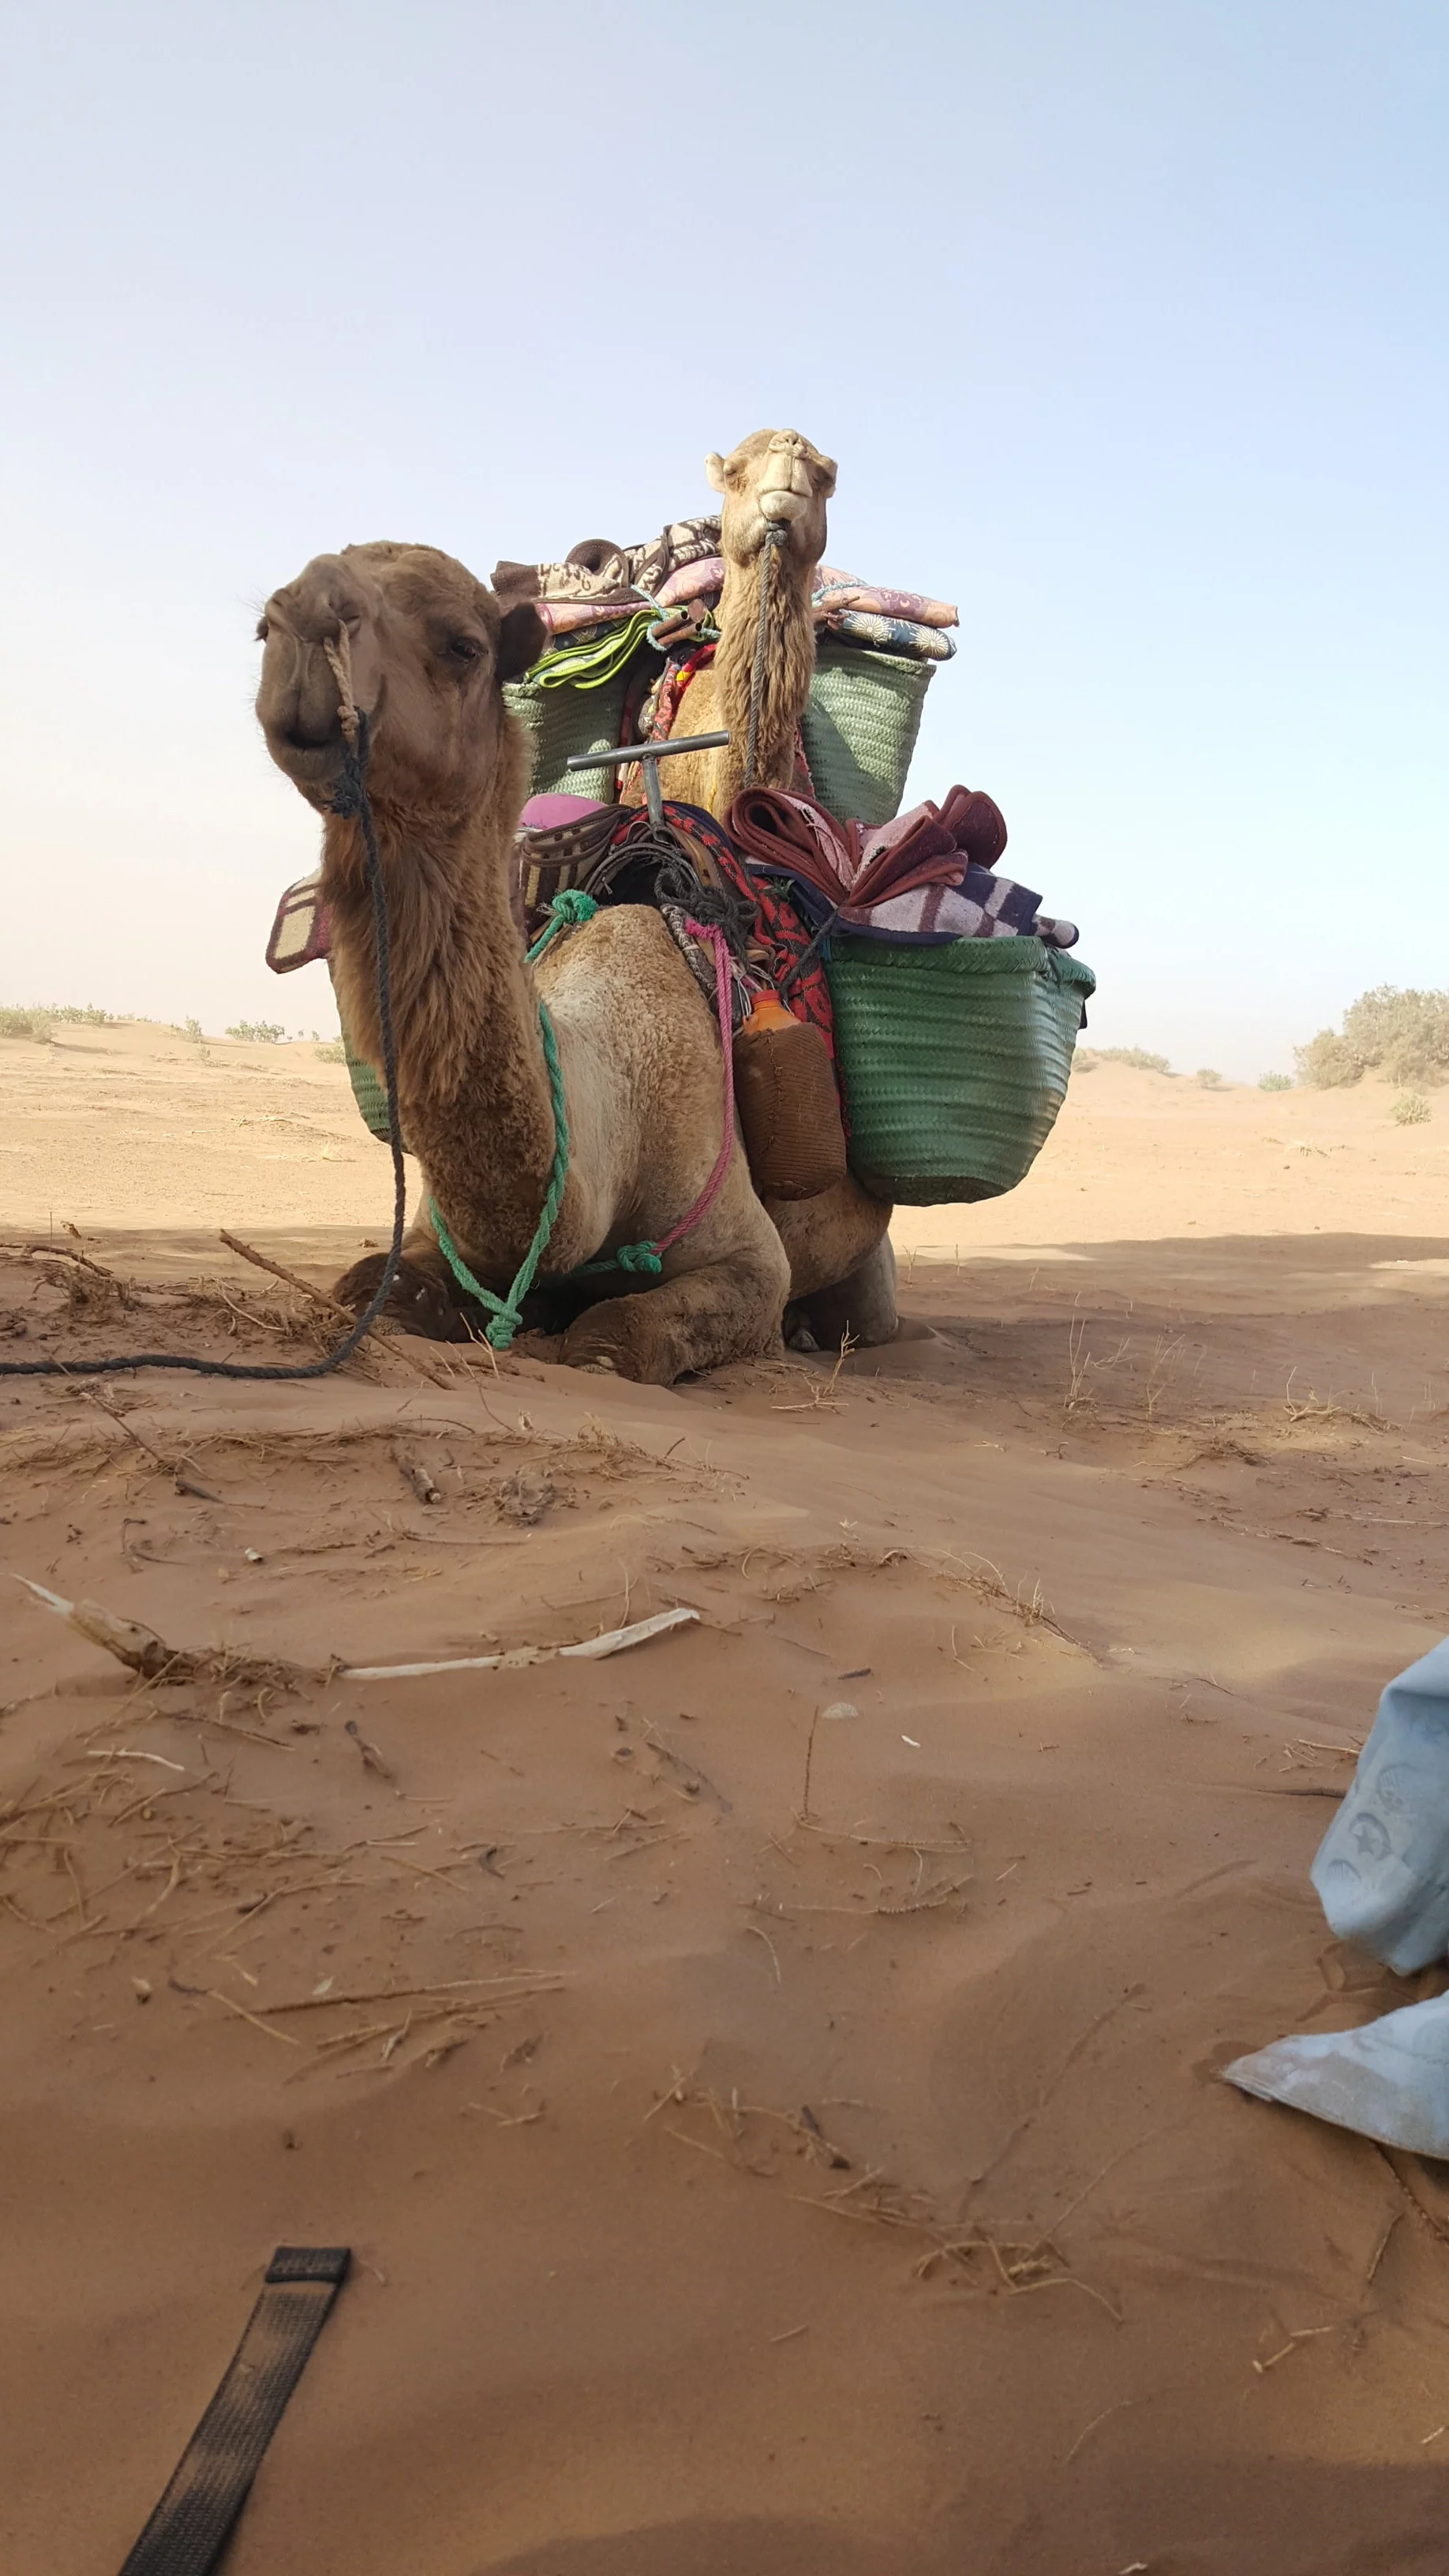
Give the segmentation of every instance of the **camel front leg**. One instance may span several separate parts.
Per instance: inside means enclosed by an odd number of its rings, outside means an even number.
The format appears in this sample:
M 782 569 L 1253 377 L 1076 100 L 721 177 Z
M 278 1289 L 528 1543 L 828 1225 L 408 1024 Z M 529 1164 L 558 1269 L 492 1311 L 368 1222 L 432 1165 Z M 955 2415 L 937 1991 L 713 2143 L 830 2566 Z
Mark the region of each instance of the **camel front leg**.
M 431 1227 L 415 1219 L 404 1239 L 402 1261 L 384 1313 L 405 1330 L 424 1338 L 464 1343 L 475 1338 L 468 1310 L 469 1304 L 449 1270 Z M 338 1302 L 360 1315 L 370 1303 L 387 1263 L 387 1254 L 376 1251 L 352 1266 L 335 1284 L 332 1293 Z M 483 1321 L 476 1305 L 471 1314 Z
M 568 1366 L 608 1370 L 639 1383 L 668 1385 L 687 1374 L 713 1369 L 728 1362 L 774 1354 L 781 1348 L 781 1323 L 788 1284 L 788 1265 L 776 1240 L 773 1258 L 765 1245 L 758 1256 L 733 1255 L 680 1274 L 653 1289 L 607 1300 L 590 1308 L 564 1334 L 561 1357 Z
M 792 1302 L 786 1314 L 786 1335 L 792 1347 L 808 1347 L 808 1343 L 796 1343 L 791 1337 L 803 1326 L 820 1351 L 838 1350 L 846 1338 L 857 1348 L 877 1347 L 890 1341 L 897 1331 L 896 1264 L 891 1240 L 887 1234 L 855 1272 L 838 1284 Z

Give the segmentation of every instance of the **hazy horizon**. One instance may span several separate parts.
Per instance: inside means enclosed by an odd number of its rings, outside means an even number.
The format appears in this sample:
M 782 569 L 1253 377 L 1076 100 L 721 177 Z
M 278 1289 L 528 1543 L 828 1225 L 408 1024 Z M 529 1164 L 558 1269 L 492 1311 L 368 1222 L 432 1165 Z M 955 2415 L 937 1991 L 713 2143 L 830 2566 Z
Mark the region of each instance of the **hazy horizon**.
M 1086 1045 L 1135 1045 L 1254 1080 L 1374 984 L 1444 984 L 1444 119 L 1449 23 L 1437 8 L 1311 0 L 924 5 L 906 16 L 743 0 L 725 25 L 640 0 L 605 15 L 559 0 L 517 14 L 426 0 L 408 14 L 246 0 L 226 14 L 84 4 L 12 19 L 5 40 L 6 553 L 4 834 L 8 928 L 0 1001 L 95 1003 L 143 1017 L 335 1027 L 325 970 L 275 980 L 261 955 L 278 893 L 313 864 L 317 824 L 267 759 L 251 712 L 256 605 L 314 553 L 376 534 L 426 538 L 488 573 L 496 557 L 559 553 L 588 533 L 632 539 L 709 502 L 701 460 L 761 423 L 794 423 L 840 459 L 829 559 L 960 603 L 959 656 L 934 678 L 907 801 L 965 781 L 995 795 L 1011 827 L 1007 864 L 1074 920 L 1101 984 Z

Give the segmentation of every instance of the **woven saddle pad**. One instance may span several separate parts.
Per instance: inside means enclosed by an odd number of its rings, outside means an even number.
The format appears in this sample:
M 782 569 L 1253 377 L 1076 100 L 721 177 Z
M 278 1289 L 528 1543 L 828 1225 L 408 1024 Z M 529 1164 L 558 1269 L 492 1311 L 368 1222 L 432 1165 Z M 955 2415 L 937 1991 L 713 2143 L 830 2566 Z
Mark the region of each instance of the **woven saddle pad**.
M 511 904 L 520 931 L 531 941 L 545 925 L 554 896 L 578 888 L 604 901 L 632 863 L 631 831 L 640 818 L 639 810 L 612 805 L 589 809 L 564 822 L 520 829 L 515 838 Z M 321 895 L 319 871 L 287 887 L 279 902 L 266 949 L 266 963 L 277 974 L 288 974 L 330 954 L 330 937 L 326 906 Z M 690 854 L 708 882 L 712 874 L 707 853 L 692 844 Z

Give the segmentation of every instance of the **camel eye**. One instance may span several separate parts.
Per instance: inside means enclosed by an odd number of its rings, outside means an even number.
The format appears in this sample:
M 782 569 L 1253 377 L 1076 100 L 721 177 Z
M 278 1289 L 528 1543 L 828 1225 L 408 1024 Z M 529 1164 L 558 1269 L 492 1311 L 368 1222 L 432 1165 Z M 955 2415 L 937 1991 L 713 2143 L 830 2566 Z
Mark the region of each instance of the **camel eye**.
M 450 658 L 462 666 L 472 665 L 480 659 L 484 648 L 476 638 L 465 635 L 458 635 L 451 639 L 447 648 Z

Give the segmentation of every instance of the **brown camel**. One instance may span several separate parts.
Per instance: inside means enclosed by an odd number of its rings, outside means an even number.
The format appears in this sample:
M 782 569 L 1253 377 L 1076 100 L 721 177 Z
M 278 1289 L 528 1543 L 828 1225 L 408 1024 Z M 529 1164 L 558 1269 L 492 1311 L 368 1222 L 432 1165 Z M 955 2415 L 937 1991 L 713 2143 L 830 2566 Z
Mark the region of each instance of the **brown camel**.
M 577 1266 L 669 1231 L 702 1192 L 722 1146 L 723 1062 L 713 1018 L 660 916 L 648 906 L 607 907 L 529 967 L 510 901 L 513 838 L 526 787 L 526 739 L 502 700 L 502 684 L 532 664 L 544 638 L 531 605 L 501 614 L 494 596 L 457 562 L 428 547 L 378 542 L 319 557 L 266 604 L 257 709 L 271 756 L 324 818 L 322 883 L 340 1011 L 359 1054 L 381 1066 L 376 963 L 360 823 L 330 810 L 349 759 L 337 673 L 344 670 L 371 733 L 367 776 L 388 907 L 399 1097 L 404 1131 L 458 1251 L 487 1287 L 505 1294 L 532 1241 L 548 1185 L 556 1138 L 538 1002 L 546 1002 L 556 1035 L 573 1156 L 539 1286 L 564 1290 L 563 1360 L 655 1383 L 777 1348 L 786 1301 L 827 1293 L 827 1330 L 880 1340 L 895 1326 L 886 1208 L 848 1182 L 812 1201 L 768 1207 L 756 1196 L 738 1139 L 710 1212 L 666 1254 L 656 1283 L 613 1272 L 563 1285 Z M 461 1301 L 426 1213 L 412 1227 L 394 1309 L 417 1330 L 459 1338 Z M 380 1275 L 376 1256 L 339 1281 L 338 1294 L 360 1310 Z
M 729 747 L 709 753 L 682 753 L 665 765 L 664 793 L 672 798 L 702 806 L 722 819 L 746 782 L 751 687 L 758 635 L 761 580 L 769 583 L 765 655 L 753 784 L 789 790 L 794 783 L 797 731 L 807 703 L 815 665 L 815 629 L 811 606 L 814 576 L 826 543 L 826 506 L 836 486 L 836 465 L 796 432 L 761 430 L 742 441 L 726 459 L 712 454 L 705 462 L 711 486 L 722 495 L 721 548 L 726 573 L 716 616 L 721 636 L 712 665 L 691 680 L 681 702 L 675 730 L 688 735 L 728 729 Z M 770 526 L 786 531 L 777 546 L 765 542 Z

